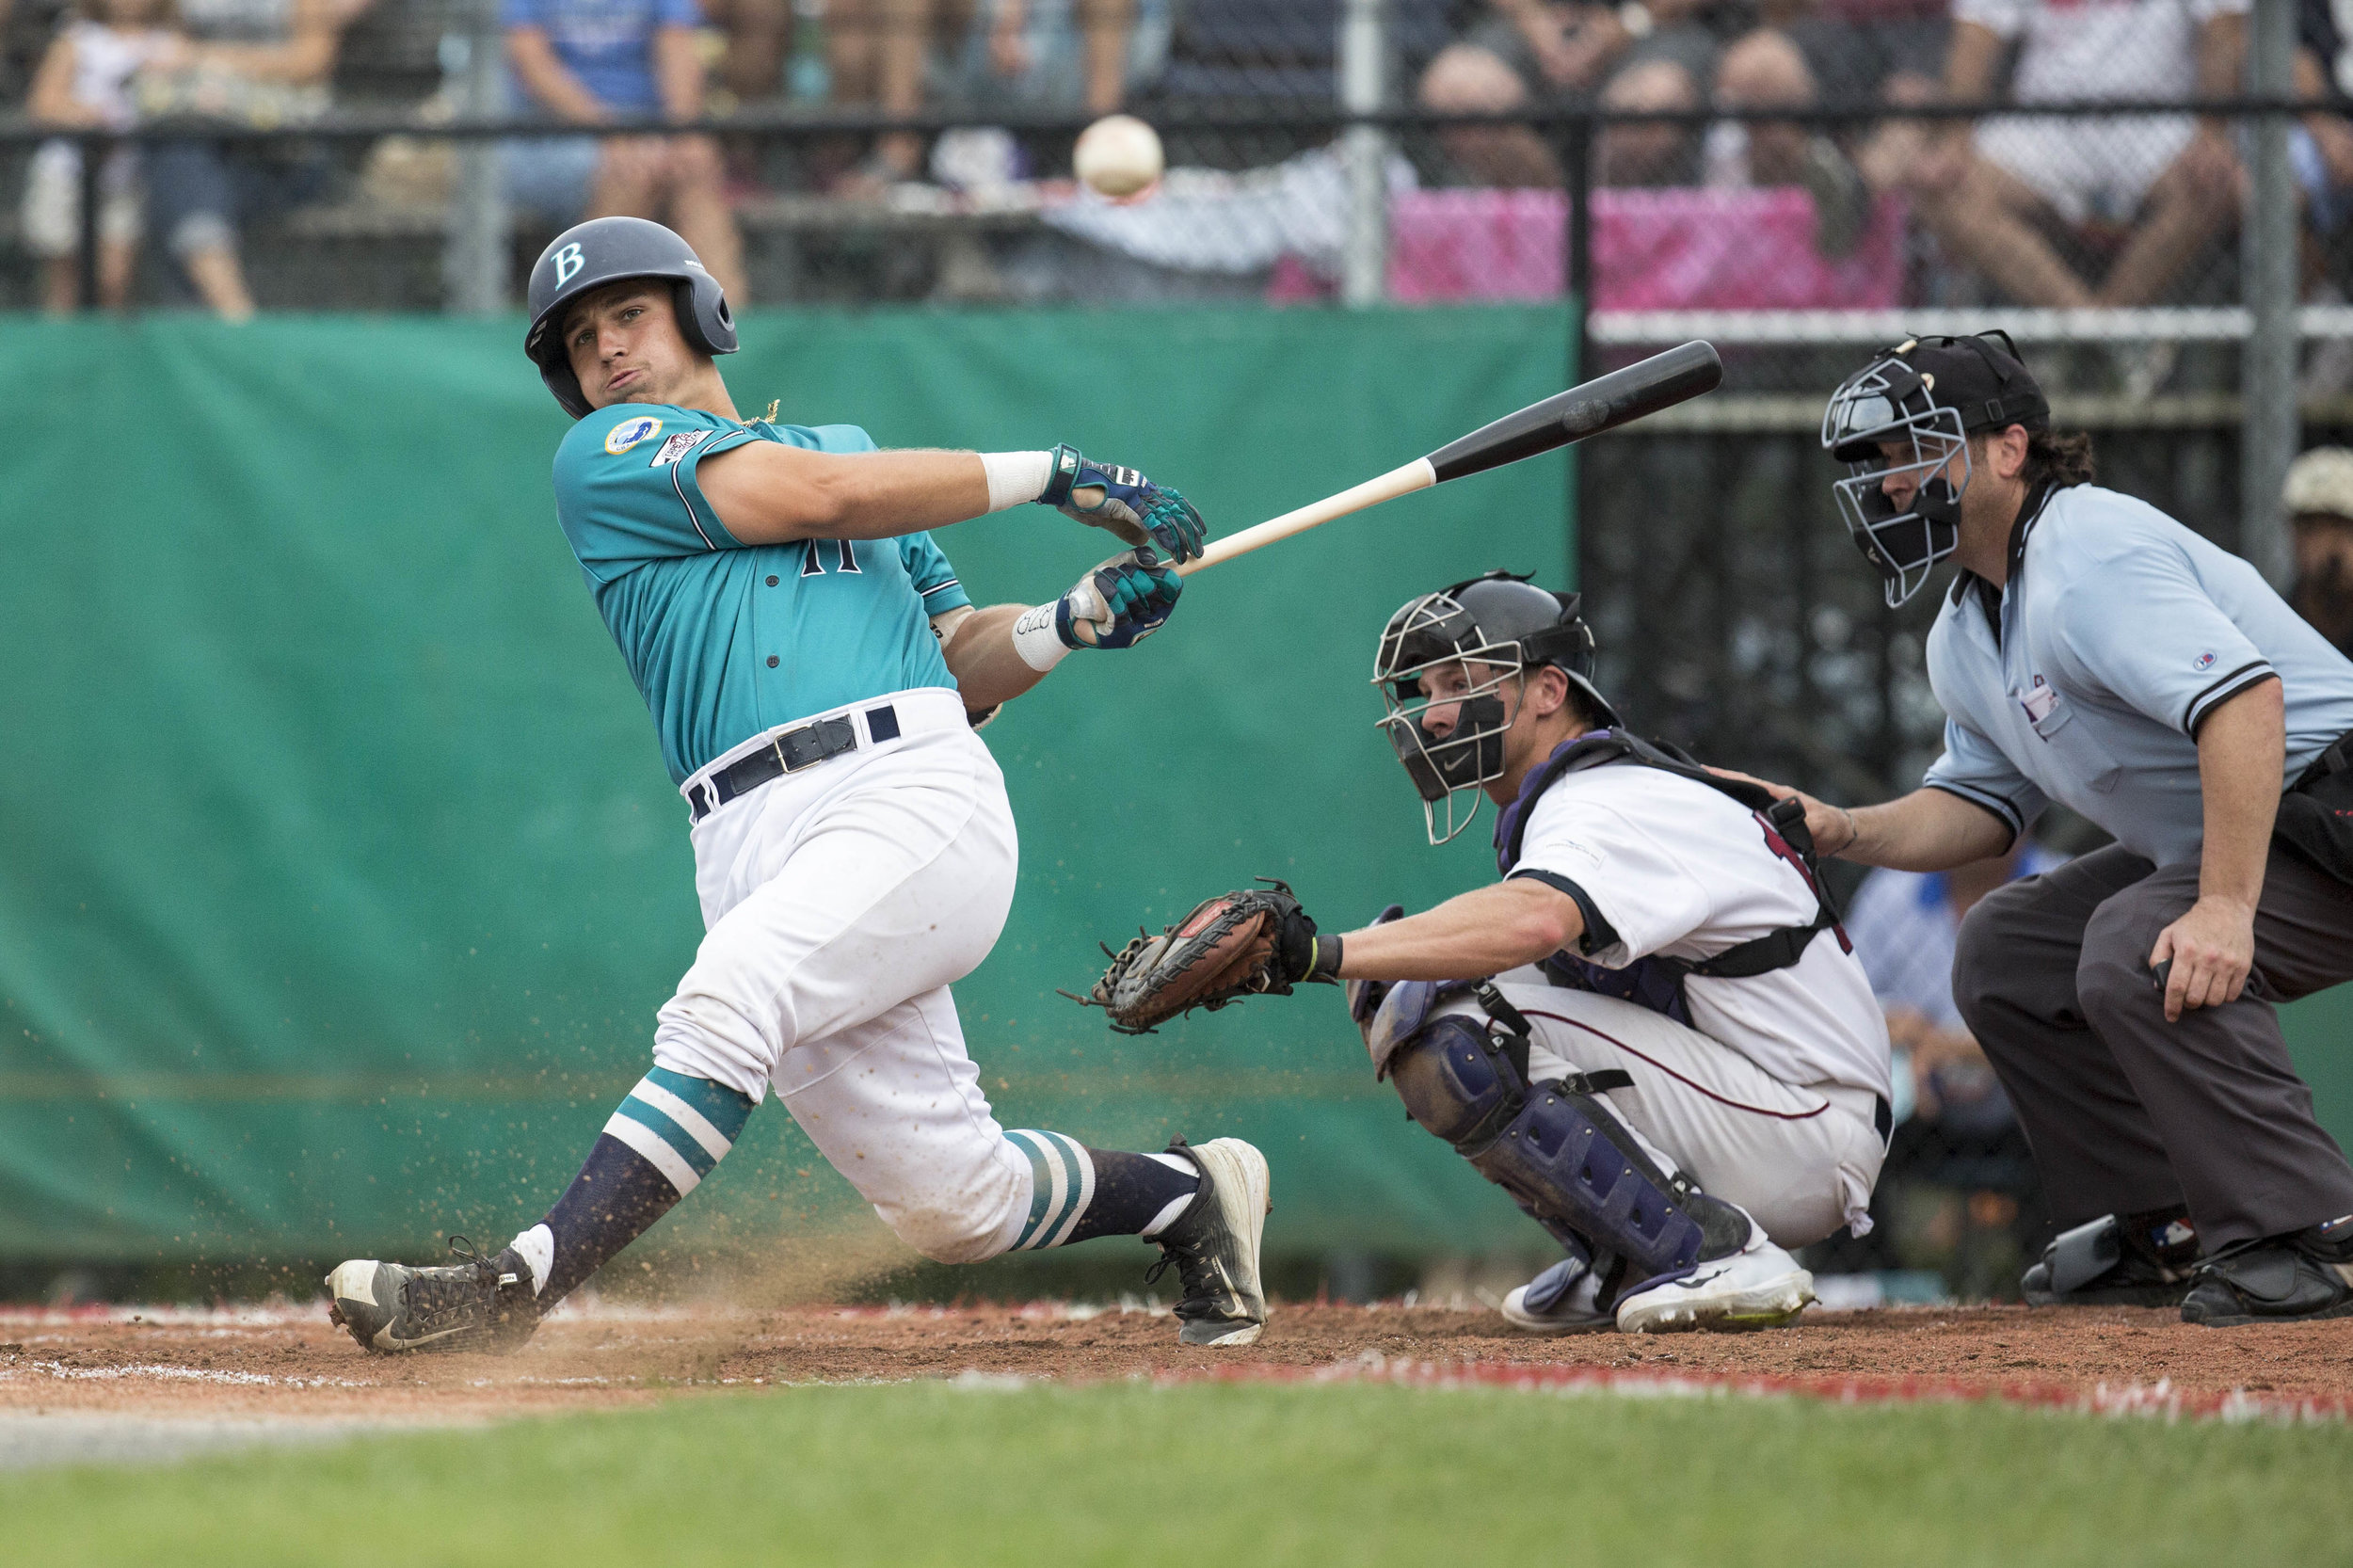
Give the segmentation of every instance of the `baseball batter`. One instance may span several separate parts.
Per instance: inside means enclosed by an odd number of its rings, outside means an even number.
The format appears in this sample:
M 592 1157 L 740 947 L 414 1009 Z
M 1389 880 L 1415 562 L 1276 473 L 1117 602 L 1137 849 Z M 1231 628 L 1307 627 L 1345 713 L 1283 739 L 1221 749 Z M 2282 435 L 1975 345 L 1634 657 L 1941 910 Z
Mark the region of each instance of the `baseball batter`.
M 1812 1297 L 1812 1278 L 1785 1251 L 1849 1224 L 1863 1232 L 1888 1131 L 1889 1046 L 1881 1013 L 1815 874 L 1801 810 L 1629 734 L 1591 680 L 1594 647 L 1577 602 L 1498 572 L 1413 600 L 1387 623 L 1375 667 L 1390 706 L 1384 726 L 1424 802 L 1433 844 L 1467 827 L 1483 794 L 1502 808 L 1495 841 L 1500 880 L 1411 918 L 1393 907 L 1369 928 L 1322 936 L 1286 888 L 1225 895 L 1121 954 L 1091 998 L 1130 1030 L 1189 1009 L 1316 980 L 1345 980 L 1377 1072 L 1392 1080 L 1414 1120 L 1455 1147 L 1562 1244 L 1567 1257 L 1504 1299 L 1506 1320 L 1537 1334 L 1769 1324 L 1793 1318 Z
M 1201 550 L 1201 518 L 1176 491 L 1069 449 L 1011 453 L 878 450 L 860 428 L 742 419 L 714 363 L 737 340 L 722 291 L 681 240 L 657 224 L 616 216 L 575 226 L 550 245 L 532 272 L 527 351 L 575 424 L 554 459 L 558 520 L 653 718 L 688 812 L 707 936 L 655 1028 L 651 1068 L 612 1115 L 568 1192 L 492 1258 L 459 1245 L 453 1267 L 349 1260 L 328 1276 L 333 1315 L 369 1351 L 520 1345 L 542 1315 L 708 1177 L 772 1089 L 810 1138 L 902 1239 L 933 1259 L 957 1263 L 1116 1234 L 1151 1239 L 1181 1273 L 1180 1340 L 1196 1346 L 1250 1344 L 1266 1320 L 1257 1264 L 1269 1175 L 1258 1150 L 1230 1138 L 1144 1154 L 1096 1149 L 1059 1131 L 1001 1129 L 979 1086 L 949 988 L 992 950 L 1014 895 L 1017 847 L 1002 777 L 974 725 L 1076 650 L 1131 648 L 1166 621 L 1182 585 L 1156 550 L 1182 562 Z M 1128 544 L 1050 603 L 975 609 L 927 529 L 1040 500 Z

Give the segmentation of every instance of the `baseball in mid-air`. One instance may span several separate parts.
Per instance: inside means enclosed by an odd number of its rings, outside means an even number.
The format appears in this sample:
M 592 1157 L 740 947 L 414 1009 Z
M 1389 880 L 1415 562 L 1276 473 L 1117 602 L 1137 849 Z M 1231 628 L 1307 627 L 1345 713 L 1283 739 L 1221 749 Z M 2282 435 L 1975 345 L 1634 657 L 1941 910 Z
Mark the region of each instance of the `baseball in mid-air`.
M 1095 121 L 1080 135 L 1074 150 L 1074 169 L 1079 180 L 1100 195 L 1114 200 L 1132 198 L 1151 186 L 1163 172 L 1163 152 L 1160 137 L 1149 124 L 1131 115 L 1114 114 Z

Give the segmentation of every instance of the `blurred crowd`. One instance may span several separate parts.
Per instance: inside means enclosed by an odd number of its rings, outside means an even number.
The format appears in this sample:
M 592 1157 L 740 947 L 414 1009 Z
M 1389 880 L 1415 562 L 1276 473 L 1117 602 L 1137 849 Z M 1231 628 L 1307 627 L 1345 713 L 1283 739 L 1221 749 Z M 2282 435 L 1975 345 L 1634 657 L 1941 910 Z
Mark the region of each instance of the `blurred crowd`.
M 1855 273 L 1835 270 L 1881 226 L 1897 237 L 1867 261 L 1884 302 L 2075 306 L 2225 301 L 2233 283 L 2230 248 L 2249 185 L 2245 127 L 2185 113 L 2056 119 L 2030 110 L 2056 102 L 2185 102 L 2242 91 L 2249 0 L 1388 0 L 1394 99 L 1437 113 L 1550 114 L 1577 109 L 1673 117 L 1606 125 L 1592 147 L 1593 181 L 1637 225 L 1763 223 L 1734 193 L 1773 191 L 1804 202 L 1817 293 L 1854 295 Z M 742 217 L 746 199 L 780 190 L 870 202 L 913 182 L 952 184 L 977 177 L 920 135 L 840 136 L 798 148 L 783 171 L 750 136 L 600 135 L 614 120 L 697 120 L 754 109 L 953 115 L 982 125 L 1010 110 L 1088 116 L 1118 109 L 1328 107 L 1335 96 L 1340 0 L 496 0 L 504 109 L 568 133 L 506 143 L 498 155 L 507 199 L 527 223 L 624 212 L 663 218 L 685 232 L 739 299 L 748 292 Z M 0 0 L 7 88 L 34 125 L 120 128 L 148 119 L 296 126 L 343 107 L 406 107 L 426 122 L 456 113 L 452 49 L 462 55 L 468 25 L 459 0 Z M 101 294 L 121 300 L 142 252 L 164 264 L 169 289 L 232 317 L 251 312 L 240 236 L 276 213 L 355 193 L 357 169 L 328 155 L 191 138 L 110 152 L 98 180 Z M 2353 207 L 2353 125 L 2343 114 L 2353 61 L 2329 0 L 2302 0 L 2296 67 L 2299 90 L 2320 103 L 2293 131 L 2313 298 L 2349 273 L 2335 251 Z M 1393 186 L 1561 191 L 1566 141 L 1558 120 L 1401 135 Z M 83 182 L 73 143 L 51 141 L 25 165 L 16 239 L 44 268 L 41 296 L 59 309 L 73 299 Z M 1229 175 L 1296 155 L 1300 147 L 1193 135 L 1174 151 Z M 1004 181 L 1061 172 L 1068 140 L 1005 138 L 978 177 Z M 1977 120 L 1921 119 L 1905 111 L 1938 103 L 1985 105 Z M 1625 192 L 1718 192 L 1666 211 Z M 1836 121 L 1721 117 L 1822 108 L 1848 112 Z

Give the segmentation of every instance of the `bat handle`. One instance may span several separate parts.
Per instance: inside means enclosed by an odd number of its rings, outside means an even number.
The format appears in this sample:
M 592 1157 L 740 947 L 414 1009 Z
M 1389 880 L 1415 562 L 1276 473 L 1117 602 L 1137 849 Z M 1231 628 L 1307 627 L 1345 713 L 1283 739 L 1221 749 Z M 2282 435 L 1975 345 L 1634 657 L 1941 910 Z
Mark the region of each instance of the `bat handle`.
M 1201 555 L 1176 568 L 1178 574 L 1185 575 L 1258 549 L 1327 521 L 1435 484 L 1436 474 L 1428 457 L 1419 457 L 1386 473 L 1271 520 L 1209 542 Z

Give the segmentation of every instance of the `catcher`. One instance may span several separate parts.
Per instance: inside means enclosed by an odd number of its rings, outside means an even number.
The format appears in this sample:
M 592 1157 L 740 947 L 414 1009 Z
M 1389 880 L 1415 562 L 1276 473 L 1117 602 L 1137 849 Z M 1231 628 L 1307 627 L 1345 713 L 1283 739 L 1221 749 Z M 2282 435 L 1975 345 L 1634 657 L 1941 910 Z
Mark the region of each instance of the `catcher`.
M 1889 1046 L 1881 1013 L 1815 872 L 1801 816 L 1756 789 L 1627 733 L 1591 680 L 1593 645 L 1577 602 L 1499 571 L 1412 600 L 1386 623 L 1374 671 L 1388 706 L 1382 723 L 1422 799 L 1433 845 L 1470 825 L 1481 791 L 1497 801 L 1498 881 L 1410 918 L 1393 906 L 1369 928 L 1322 936 L 1284 885 L 1212 899 L 1161 936 L 1131 942 L 1086 999 L 1127 1031 L 1302 982 L 1344 982 L 1377 1072 L 1393 1081 L 1414 1120 L 1451 1144 L 1557 1240 L 1568 1256 L 1505 1298 L 1504 1318 L 1531 1333 L 1768 1325 L 1791 1320 L 1813 1298 L 1811 1276 L 1785 1251 L 1847 1225 L 1862 1234 L 1889 1130 Z

